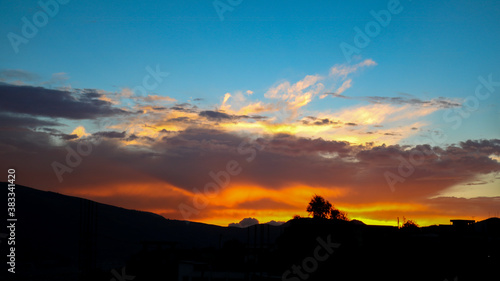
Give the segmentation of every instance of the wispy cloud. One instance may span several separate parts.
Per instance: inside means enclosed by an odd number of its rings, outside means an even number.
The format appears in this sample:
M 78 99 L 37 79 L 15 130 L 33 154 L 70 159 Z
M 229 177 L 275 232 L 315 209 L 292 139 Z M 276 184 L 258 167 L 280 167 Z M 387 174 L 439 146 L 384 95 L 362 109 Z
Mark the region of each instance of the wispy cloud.
M 408 94 L 401 94 L 401 96 L 393 97 L 375 96 L 353 97 L 343 95 L 339 92 L 334 93 L 325 93 L 328 95 L 339 98 L 346 99 L 365 101 L 374 104 L 386 104 L 405 105 L 409 105 L 419 107 L 451 108 L 458 107 L 462 106 L 462 100 L 442 97 L 435 98 L 428 100 L 424 100 Z
M 320 97 L 322 99 L 330 95 L 339 95 L 348 89 L 352 87 L 353 83 L 351 76 L 362 68 L 371 66 L 375 66 L 378 64 L 371 59 L 367 59 L 355 65 L 347 64 L 339 64 L 332 67 L 329 72 L 329 78 L 335 82 L 330 90 L 334 93 L 322 93 Z M 340 86 L 337 85 L 341 82 Z
M 37 80 L 40 79 L 40 76 L 34 73 L 19 69 L 2 69 L 4 70 L 0 70 L 0 82 L 11 82 L 11 83 L 15 81 L 24 82 L 32 82 Z
M 373 66 L 377 65 L 377 63 L 371 59 L 367 59 L 355 65 L 343 64 L 333 66 L 330 70 L 329 75 L 335 78 L 346 79 L 347 79 L 348 75 L 354 73 L 360 69 L 364 67 Z
M 271 99 L 280 99 L 287 102 L 287 103 L 291 110 L 297 109 L 306 105 L 312 101 L 313 97 L 320 93 L 324 89 L 324 85 L 318 81 L 324 80 L 322 76 L 316 75 L 308 75 L 301 80 L 293 84 L 287 81 L 281 83 L 271 88 L 266 92 L 264 96 Z

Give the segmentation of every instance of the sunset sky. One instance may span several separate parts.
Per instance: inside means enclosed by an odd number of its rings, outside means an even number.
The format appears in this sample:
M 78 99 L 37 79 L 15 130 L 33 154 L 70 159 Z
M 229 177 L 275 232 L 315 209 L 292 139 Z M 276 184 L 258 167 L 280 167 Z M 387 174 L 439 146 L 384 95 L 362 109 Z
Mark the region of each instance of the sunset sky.
M 262 223 L 287 221 L 295 215 L 307 216 L 306 205 L 314 194 L 322 195 L 338 208 L 347 211 L 350 217 L 371 224 L 396 225 L 397 217 L 417 220 L 420 225 L 443 224 L 458 218 L 479 220 L 500 215 L 500 7 L 499 1 L 248 1 L 72 1 L 18 1 L 3 1 L 0 5 L 0 132 L 0 166 L 6 178 L 8 168 L 16 168 L 16 183 L 127 208 L 154 212 L 167 218 L 202 222 L 226 226 L 252 216 Z

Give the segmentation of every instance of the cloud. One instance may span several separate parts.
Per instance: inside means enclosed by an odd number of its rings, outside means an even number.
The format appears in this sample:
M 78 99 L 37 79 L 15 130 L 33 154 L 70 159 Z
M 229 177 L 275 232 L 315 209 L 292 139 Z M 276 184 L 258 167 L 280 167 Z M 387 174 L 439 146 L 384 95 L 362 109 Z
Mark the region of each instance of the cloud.
M 226 120 L 230 120 L 234 119 L 234 117 L 228 114 L 221 112 L 215 111 L 211 111 L 207 110 L 209 111 L 201 111 L 199 114 L 199 116 L 204 117 L 211 120 L 219 121 Z
M 345 64 L 337 65 L 333 66 L 330 70 L 329 75 L 336 78 L 346 79 L 348 75 L 349 75 L 355 72 L 359 69 L 364 67 L 373 66 L 377 65 L 377 63 L 371 59 L 366 59 L 364 61 L 354 65 L 349 65 Z
M 283 210 L 294 210 L 294 206 L 286 202 L 280 201 L 273 198 L 258 198 L 256 199 L 249 197 L 240 202 L 235 201 L 234 207 L 239 209 L 246 210 L 270 210 L 270 211 L 278 209 Z
M 494 140 L 481 140 L 477 141 L 469 140 L 462 142 L 460 142 L 460 147 L 461 147 L 469 152 L 477 153 L 481 155 L 493 155 L 500 156 L 498 148 L 500 145 L 500 140 L 496 139 L 492 139 Z
M 93 135 L 97 137 L 114 138 L 122 139 L 125 138 L 126 134 L 126 132 L 125 131 L 121 132 L 111 131 L 103 131 L 101 132 L 97 132 L 93 134 Z
M 52 120 L 46 120 L 23 115 L 12 114 L 8 113 L 0 113 L 0 127 L 9 127 L 16 128 L 14 127 L 33 128 L 45 126 L 64 126 L 63 124 Z
M 340 94 L 344 92 L 344 91 L 348 89 L 352 86 L 351 81 L 352 83 L 352 79 L 347 79 L 349 80 L 344 81 L 342 85 L 336 90 L 336 93 Z
M 83 126 L 77 126 L 70 134 L 77 135 L 79 139 L 80 138 L 89 136 L 92 134 L 87 133 L 85 127 Z
M 18 86 L 4 83 L 0 83 L 0 109 L 7 112 L 17 113 L 56 118 L 79 119 L 91 119 L 99 117 L 127 114 L 128 112 L 114 107 L 108 102 L 98 99 L 102 95 L 93 90 L 87 89 L 73 92 L 62 90 L 49 89 L 41 87 L 25 86 Z
M 231 95 L 230 93 L 226 93 L 224 96 L 221 106 L 221 109 L 224 110 L 230 110 L 228 109 L 232 106 L 226 104 L 229 99 L 230 97 L 231 99 Z
M 323 126 L 328 125 L 336 125 L 340 123 L 338 122 L 336 122 L 327 118 L 319 118 L 312 116 L 307 116 L 301 120 L 302 124 L 307 125 Z
M 404 105 L 408 105 L 416 107 L 430 107 L 442 109 L 453 108 L 462 106 L 461 100 L 441 97 L 435 98 L 428 100 L 423 100 L 408 94 L 405 94 L 401 96 L 395 97 L 370 96 L 360 97 L 352 97 L 341 95 L 341 92 L 337 92 L 335 93 L 327 93 L 324 95 L 330 95 L 334 97 L 345 99 L 366 101 L 373 104 L 385 104 Z
M 312 100 L 314 96 L 321 92 L 324 88 L 323 84 L 318 82 L 324 78 L 318 75 L 308 75 L 303 79 L 299 81 L 294 84 L 290 84 L 290 82 L 286 81 L 271 88 L 266 92 L 264 96 L 271 99 L 280 99 L 286 101 L 291 109 L 296 109 L 306 105 Z
M 239 210 L 235 215 L 251 212 L 259 215 L 261 220 L 283 220 L 303 210 L 312 193 L 324 194 L 337 206 L 357 215 L 363 210 L 363 216 L 386 219 L 395 215 L 395 210 L 383 213 L 368 206 L 374 204 L 380 208 L 404 204 L 415 207 L 415 214 L 423 214 L 424 207 L 438 214 L 439 210 L 430 198 L 452 186 L 473 181 L 480 175 L 500 172 L 500 163 L 490 156 L 500 154 L 500 140 L 470 140 L 446 147 L 383 145 L 362 145 L 319 138 L 299 137 L 288 134 L 278 134 L 249 138 L 244 135 L 213 129 L 190 128 L 172 133 L 158 133 L 156 138 L 119 131 L 102 131 L 90 136 L 80 132 L 79 139 L 63 135 L 52 129 L 36 131 L 24 129 L 4 131 L 0 129 L 0 152 L 2 159 L 10 159 L 8 164 L 20 170 L 30 171 L 30 177 L 19 178 L 19 183 L 35 187 L 51 187 L 53 191 L 77 195 L 97 196 L 101 202 L 120 202 L 121 206 L 152 210 L 159 210 L 173 218 L 183 218 L 178 211 L 178 203 L 190 203 L 196 189 L 201 191 L 207 183 L 215 182 L 209 172 L 218 173 L 225 170 L 228 162 L 236 161 L 243 171 L 230 179 L 230 184 L 209 200 L 209 206 L 191 219 L 199 220 L 220 216 L 232 209 Z M 63 184 L 59 183 L 52 167 L 54 161 L 64 164 L 68 153 L 65 144 L 76 151 L 79 144 L 93 139 L 96 135 L 105 136 L 98 145 L 93 146 L 90 154 L 82 157 L 82 164 L 63 175 Z M 414 172 L 391 193 L 383 173 L 390 172 L 398 175 L 402 159 L 422 162 L 414 166 Z M 152 192 L 160 192 L 164 188 L 164 192 L 176 200 L 170 199 L 163 205 L 159 199 L 148 205 Z M 132 189 L 120 189 L 119 186 L 133 186 L 140 189 L 132 196 Z M 124 142 L 141 139 L 145 141 L 128 147 Z M 53 143 L 54 136 L 67 143 L 62 145 Z M 460 206 L 456 205 L 453 212 L 461 213 Z M 265 207 L 271 203 L 275 208 L 271 211 Z M 0 168 L 8 168 L 6 163 L 1 163 Z M 107 194 L 100 191 L 105 185 Z M 117 189 L 108 189 L 111 185 Z
M 231 223 L 227 226 L 232 227 L 238 227 L 243 228 L 254 225 L 259 224 L 259 222 L 257 219 L 249 217 L 250 218 L 246 218 L 242 219 L 239 223 Z
M 382 146 L 366 147 L 345 142 L 331 141 L 322 139 L 300 138 L 290 135 L 277 135 L 273 137 L 250 142 L 247 154 L 238 154 L 238 148 L 246 139 L 236 135 L 215 130 L 188 129 L 171 136 L 163 135 L 153 143 L 147 155 L 144 151 L 118 146 L 114 143 L 103 140 L 103 145 L 98 146 L 96 156 L 88 157 L 87 161 L 92 162 L 99 158 L 102 163 L 95 163 L 95 167 L 119 166 L 128 169 L 140 171 L 146 175 L 169 183 L 180 188 L 191 190 L 196 187 L 202 187 L 211 180 L 209 175 L 210 169 L 223 169 L 228 161 L 237 160 L 243 164 L 252 151 L 256 149 L 260 142 L 265 142 L 265 149 L 259 152 L 259 156 L 254 165 L 245 168 L 245 173 L 233 181 L 251 182 L 259 186 L 265 186 L 279 189 L 293 183 L 314 186 L 348 185 L 352 182 L 362 183 L 361 177 L 354 181 L 360 169 L 367 165 L 371 168 L 364 173 L 380 172 L 365 179 L 369 182 L 381 181 L 386 185 L 381 169 L 397 171 L 401 156 L 408 160 L 411 150 L 398 146 Z M 448 175 L 449 171 L 456 171 L 452 178 L 455 183 L 479 173 L 490 173 L 498 170 L 499 163 L 488 156 L 499 153 L 500 142 L 496 139 L 488 141 L 471 141 L 444 149 L 436 148 L 425 148 L 436 153 L 426 157 L 426 163 L 416 170 L 414 180 L 419 179 L 419 173 L 437 176 L 441 170 Z M 124 132 L 99 133 L 112 138 L 126 138 Z M 331 158 L 322 157 L 324 153 L 338 156 Z M 98 171 L 88 171 L 88 174 L 95 174 L 98 179 Z M 135 182 L 133 178 L 128 179 L 122 175 L 123 180 Z M 49 168 L 48 176 L 54 174 Z M 176 173 L 164 173 L 170 170 Z M 110 177 L 110 181 L 117 180 Z M 193 174 L 199 175 L 193 178 Z M 164 157 L 155 158 L 160 155 Z
M 67 73 L 61 72 L 59 73 L 53 73 L 50 80 L 46 81 L 41 83 L 41 85 L 49 85 L 47 86 L 61 85 L 65 83 L 69 78 L 67 75 Z
M 204 117 L 210 120 L 219 122 L 222 121 L 227 121 L 239 119 L 251 119 L 260 120 L 265 119 L 268 117 L 256 115 L 252 116 L 244 115 L 230 115 L 223 112 L 207 110 L 204 111 L 201 111 L 199 114 L 200 117 Z
M 216 182 L 214 174 L 221 180 L 229 162 L 236 161 L 243 171 L 230 179 L 217 195 L 209 199 L 209 205 L 190 219 L 201 221 L 225 217 L 223 225 L 250 216 L 261 221 L 286 220 L 303 211 L 312 193 L 321 194 L 351 214 L 387 221 L 404 212 L 417 216 L 437 214 L 451 199 L 431 200 L 452 186 L 477 182 L 478 177 L 500 172 L 500 140 L 470 140 L 440 147 L 423 144 L 415 146 L 398 145 L 405 138 L 424 131 L 427 124 L 417 119 L 437 110 L 459 106 L 461 101 L 444 98 L 425 100 L 406 94 L 395 97 L 348 97 L 340 94 L 352 85 L 351 75 L 360 69 L 376 64 L 370 59 L 353 66 L 344 65 L 333 67 L 329 76 L 309 75 L 294 83 L 286 81 L 271 87 L 265 94 L 266 101 L 255 99 L 260 95 L 242 91 L 227 93 L 220 100 L 221 104 L 203 107 L 188 103 L 168 104 L 176 100 L 158 95 L 135 97 L 126 88 L 116 94 L 94 89 L 56 89 L 0 83 L 0 155 L 14 168 L 30 172 L 30 177 L 20 177 L 20 184 L 43 188 L 51 187 L 54 191 L 98 199 L 102 202 L 156 212 L 172 218 L 184 219 L 178 209 L 179 203 L 192 204 L 193 199 L 207 184 Z M 327 88 L 336 92 L 335 97 L 362 101 L 366 103 L 331 111 L 316 112 L 304 107 Z M 399 176 L 402 162 L 411 160 L 420 162 L 413 167 L 413 172 L 391 191 L 384 175 L 387 171 Z M 75 166 L 67 165 L 68 152 L 91 142 L 92 152 L 81 157 L 81 163 Z M 64 182 L 59 184 L 53 168 L 54 161 L 68 166 L 70 171 L 63 174 Z M 105 129 L 95 129 L 95 122 L 112 121 Z M 458 205 L 447 213 L 463 214 Z M 243 220 L 232 225 L 242 226 L 249 222 Z M 475 204 L 482 201 L 468 201 L 471 207 Z M 0 168 L 8 168 L 6 163 L 0 163 Z M 467 185 L 476 189 L 482 185 Z
M 16 69 L 3 69 L 5 70 L 0 70 L 0 82 L 16 81 L 31 82 L 40 79 L 40 78 L 37 74 L 29 72 L 24 70 Z
M 149 103 L 162 102 L 173 102 L 177 101 L 176 99 L 166 96 L 152 95 L 148 95 L 144 97 L 142 96 L 134 97 L 136 100 L 145 102 Z
M 202 109 L 188 103 L 181 103 L 170 106 L 155 107 L 149 106 L 138 109 L 138 114 L 133 114 L 121 119 L 113 128 L 118 131 L 125 131 L 139 135 L 146 135 L 152 138 L 158 137 L 158 132 L 164 129 L 171 132 L 182 131 L 188 128 L 214 128 L 230 132 L 260 134 L 271 134 L 280 133 L 295 134 L 301 137 L 321 137 L 325 139 L 334 139 L 359 144 L 363 144 L 367 142 L 394 144 L 418 133 L 418 131 L 410 129 L 415 127 L 424 128 L 427 124 L 417 119 L 428 115 L 439 109 L 432 107 L 413 108 L 408 105 L 397 105 L 377 103 L 361 106 L 359 105 L 341 109 L 331 113 L 318 112 L 316 116 L 308 115 L 300 119 L 286 121 L 299 111 L 289 112 L 289 104 L 280 106 L 276 103 L 265 104 L 261 102 L 248 101 L 241 105 L 237 101 L 246 101 L 244 95 L 239 93 L 227 94 L 226 110 L 214 110 Z M 384 130 L 378 129 L 382 126 L 386 126 Z M 373 132 L 369 135 L 365 132 Z M 259 112 L 258 116 L 255 112 Z
M 264 94 L 265 98 L 271 100 L 271 102 L 267 102 L 259 100 L 249 100 L 249 96 L 254 93 L 251 91 L 237 91 L 233 93 L 226 93 L 223 98 L 220 106 L 220 110 L 228 114 L 238 115 L 259 114 L 266 114 L 269 118 L 268 120 L 276 124 L 290 122 L 300 115 L 300 110 L 312 102 L 318 94 L 321 99 L 329 95 L 324 93 L 327 89 L 334 90 L 339 94 L 350 88 L 353 84 L 352 79 L 347 77 L 364 67 L 376 65 L 373 60 L 368 59 L 355 65 L 341 64 L 343 65 L 336 65 L 330 70 L 330 74 L 326 76 L 318 75 L 320 74 L 308 75 L 294 83 L 286 80 L 276 84 L 268 89 Z M 339 85 L 335 84 L 342 83 Z
M 268 224 L 274 226 L 279 226 L 287 222 L 283 221 L 278 221 L 272 220 L 264 224 Z
M 196 105 L 192 105 L 188 103 L 179 103 L 181 104 L 176 104 L 168 109 L 171 109 L 169 110 L 180 111 L 190 113 L 196 113 L 197 111 L 197 107 Z
M 368 96 L 360 99 L 364 99 L 372 103 L 379 103 L 402 104 L 408 104 L 414 106 L 428 106 L 440 108 L 449 108 L 460 107 L 461 103 L 458 101 L 445 98 L 441 97 L 429 100 L 422 100 L 418 98 L 414 97 L 386 97 L 372 96 Z

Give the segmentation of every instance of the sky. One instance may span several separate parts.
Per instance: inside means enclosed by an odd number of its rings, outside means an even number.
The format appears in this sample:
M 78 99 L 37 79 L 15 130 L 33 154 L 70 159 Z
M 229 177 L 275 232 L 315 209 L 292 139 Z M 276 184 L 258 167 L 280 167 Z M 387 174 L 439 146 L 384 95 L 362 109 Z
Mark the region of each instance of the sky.
M 397 225 L 397 217 L 415 220 L 419 225 L 448 224 L 450 219 L 482 219 L 500 215 L 500 36 L 500 1 L 259 1 L 237 0 L 194 1 L 9 1 L 0 2 L 0 158 L 0 169 L 16 168 L 16 183 L 114 205 L 157 213 L 167 218 L 203 222 L 225 226 L 245 221 L 284 222 L 296 215 L 307 217 L 306 206 L 313 195 L 320 194 L 351 217 L 369 224 Z

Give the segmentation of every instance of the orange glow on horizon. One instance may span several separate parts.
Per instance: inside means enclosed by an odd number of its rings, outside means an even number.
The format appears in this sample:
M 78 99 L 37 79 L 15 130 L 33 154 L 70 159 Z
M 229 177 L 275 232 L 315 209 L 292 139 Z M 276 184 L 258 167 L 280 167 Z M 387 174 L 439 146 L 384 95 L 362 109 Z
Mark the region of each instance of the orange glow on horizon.
M 471 217 L 458 215 L 440 214 L 439 210 L 433 210 L 427 205 L 412 203 L 385 202 L 381 201 L 370 203 L 350 203 L 344 202 L 346 196 L 350 194 L 348 188 L 339 188 L 313 187 L 297 185 L 279 189 L 270 189 L 260 186 L 239 184 L 221 189 L 214 197 L 208 197 L 209 203 L 206 208 L 199 209 L 197 214 L 187 219 L 190 221 L 225 226 L 231 223 L 237 223 L 243 219 L 249 217 L 256 218 L 261 223 L 266 223 L 271 221 L 284 222 L 291 220 L 295 216 L 308 217 L 306 210 L 307 204 L 314 194 L 320 195 L 332 203 L 334 207 L 347 212 L 349 218 L 359 220 L 368 225 L 384 225 L 397 226 L 397 217 L 402 225 L 404 216 L 408 219 L 414 220 L 421 226 L 440 224 L 449 224 L 450 219 L 471 219 Z M 151 182 L 139 184 L 131 183 L 100 187 L 93 186 L 83 189 L 66 188 L 61 191 L 68 195 L 88 198 L 102 203 L 114 205 L 113 198 L 123 197 L 119 207 L 140 210 L 155 213 L 168 219 L 185 220 L 179 210 L 179 203 L 190 202 L 196 193 L 162 182 Z M 161 203 L 154 206 L 149 204 L 151 199 Z M 475 220 L 483 220 L 487 217 L 476 217 Z M 165 204 L 161 204 L 164 200 Z

